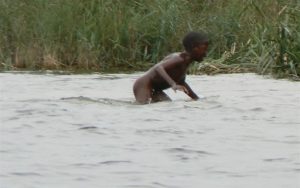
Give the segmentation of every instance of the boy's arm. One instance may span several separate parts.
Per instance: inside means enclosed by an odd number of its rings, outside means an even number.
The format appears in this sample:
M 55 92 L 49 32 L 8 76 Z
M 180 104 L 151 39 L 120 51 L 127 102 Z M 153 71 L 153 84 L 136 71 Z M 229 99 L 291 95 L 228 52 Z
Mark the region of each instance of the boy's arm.
M 156 66 L 156 71 L 158 72 L 160 76 L 162 76 L 172 88 L 176 86 L 176 82 L 171 78 L 165 70 L 163 66 L 159 64 Z
M 181 64 L 184 60 L 179 56 L 175 56 L 171 58 L 166 59 L 168 60 L 163 60 L 163 61 L 156 65 L 155 69 L 158 74 L 169 84 L 174 91 L 178 90 L 186 92 L 186 90 L 182 85 L 178 85 L 169 75 L 166 71 L 166 69 L 177 69 L 174 67 L 176 67 Z
M 183 86 L 186 88 L 187 92 L 185 92 L 188 96 L 195 100 L 198 100 L 199 98 L 190 87 L 185 81 L 183 84 Z
M 159 74 L 160 75 L 164 78 L 174 91 L 176 92 L 176 90 L 178 90 L 182 91 L 186 93 L 188 93 L 188 90 L 183 86 L 176 83 L 168 74 L 165 70 L 165 68 L 161 65 L 157 65 L 156 70 Z

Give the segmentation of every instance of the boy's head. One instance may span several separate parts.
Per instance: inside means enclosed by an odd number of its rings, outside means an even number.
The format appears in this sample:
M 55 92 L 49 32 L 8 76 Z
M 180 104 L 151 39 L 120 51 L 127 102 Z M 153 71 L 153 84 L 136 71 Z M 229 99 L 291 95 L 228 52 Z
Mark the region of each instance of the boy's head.
M 208 41 L 209 43 L 208 37 L 205 33 L 201 32 L 188 32 L 190 33 L 186 34 L 182 41 L 184 47 L 187 52 L 191 54 L 192 58 L 199 61 L 203 59 L 206 55 L 207 50 L 208 46 Z

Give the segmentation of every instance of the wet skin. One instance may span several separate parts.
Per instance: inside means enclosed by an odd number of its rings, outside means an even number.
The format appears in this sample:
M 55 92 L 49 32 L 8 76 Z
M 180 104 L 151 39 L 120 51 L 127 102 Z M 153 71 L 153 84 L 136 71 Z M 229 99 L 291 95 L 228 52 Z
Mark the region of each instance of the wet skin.
M 143 104 L 162 101 L 165 101 L 172 100 L 162 91 L 171 87 L 174 91 L 179 90 L 184 92 L 191 98 L 195 100 L 199 99 L 199 98 L 185 81 L 187 70 L 190 64 L 194 61 L 202 61 L 206 54 L 208 46 L 208 42 L 203 44 L 200 44 L 193 48 L 191 52 L 185 52 L 173 53 L 166 57 L 160 62 L 151 68 L 142 76 L 136 80 L 133 87 L 133 91 L 137 102 Z

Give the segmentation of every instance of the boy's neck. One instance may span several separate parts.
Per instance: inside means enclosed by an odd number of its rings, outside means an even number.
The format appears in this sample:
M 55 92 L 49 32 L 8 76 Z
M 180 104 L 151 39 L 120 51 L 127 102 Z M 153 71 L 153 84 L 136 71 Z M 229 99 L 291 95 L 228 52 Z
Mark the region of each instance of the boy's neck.
M 191 55 L 192 54 L 186 51 L 182 51 L 184 52 L 181 52 L 181 55 L 183 59 L 184 59 L 187 64 L 189 64 L 193 62 L 194 60 Z

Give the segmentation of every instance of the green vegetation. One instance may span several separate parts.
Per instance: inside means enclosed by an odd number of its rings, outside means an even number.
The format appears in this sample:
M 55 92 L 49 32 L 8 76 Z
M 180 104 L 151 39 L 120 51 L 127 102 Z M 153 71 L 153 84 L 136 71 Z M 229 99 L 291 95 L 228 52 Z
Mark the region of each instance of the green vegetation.
M 99 0 L 0 0 L 0 69 L 5 70 L 23 69 L 38 70 L 46 69 L 63 70 L 117 71 L 129 71 L 144 70 L 161 59 L 165 55 L 171 52 L 183 50 L 180 41 L 184 34 L 191 30 L 203 30 L 210 34 L 211 43 L 208 58 L 202 64 L 195 64 L 189 72 L 196 74 L 205 73 L 219 73 L 253 71 L 262 74 L 272 74 L 277 77 L 290 77 L 299 78 L 300 72 L 300 0 L 225 0 L 221 1 L 209 0 Z

